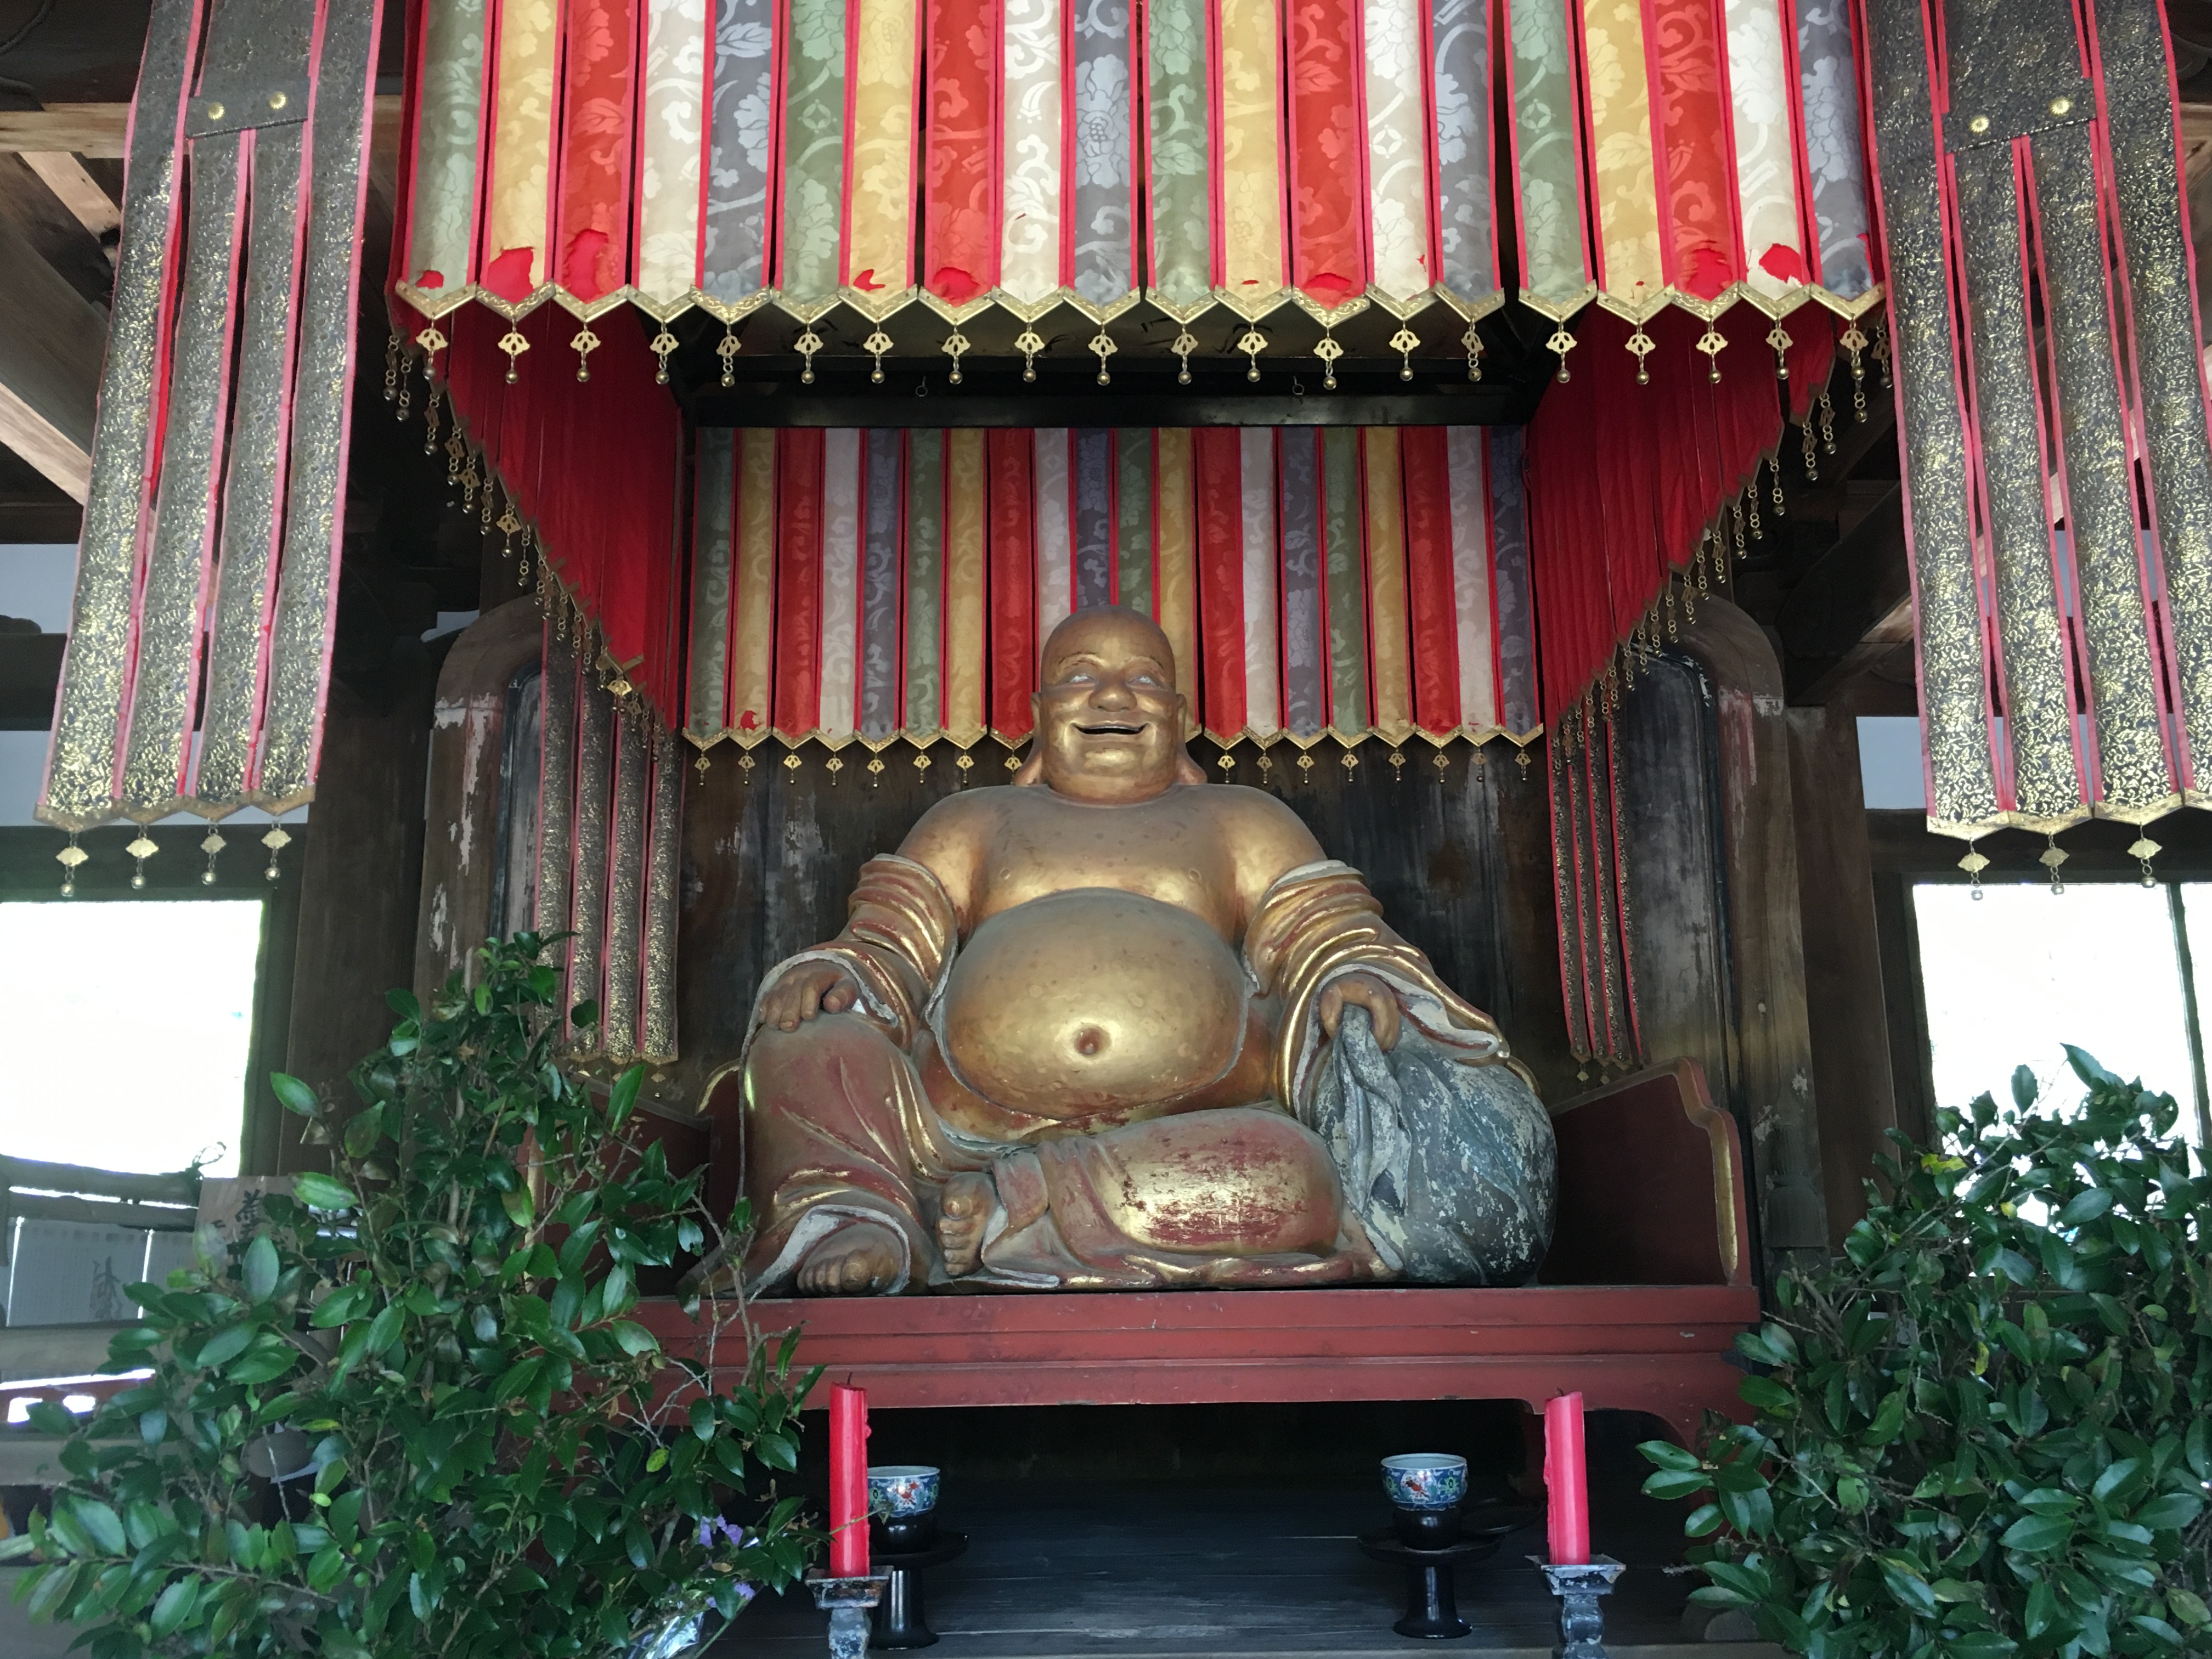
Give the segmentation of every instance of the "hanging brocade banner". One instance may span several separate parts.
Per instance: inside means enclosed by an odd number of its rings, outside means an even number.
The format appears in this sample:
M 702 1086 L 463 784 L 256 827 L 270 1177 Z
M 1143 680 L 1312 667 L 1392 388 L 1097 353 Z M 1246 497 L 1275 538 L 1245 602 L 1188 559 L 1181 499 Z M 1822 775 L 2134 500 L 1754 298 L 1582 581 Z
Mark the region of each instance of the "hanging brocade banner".
M 1922 0 L 1868 0 L 1875 136 L 1895 313 L 1896 366 L 1931 830 L 1969 838 L 2004 824 L 2049 833 L 2094 815 L 2136 823 L 2211 798 L 2198 768 L 2212 752 L 2212 449 L 2181 179 L 2172 52 L 2157 0 L 1950 0 L 1937 33 Z
M 1539 732 L 1530 579 L 1517 429 L 1496 428 L 702 428 L 698 435 L 685 734 L 696 744 L 928 744 L 942 737 L 963 751 L 988 735 L 1011 747 L 1027 739 L 1040 650 L 1053 625 L 1078 607 L 1115 601 L 1153 614 L 1173 643 L 1194 725 L 1220 742 L 1256 743 L 1506 738 L 1525 744 Z
M 1522 300 L 1540 313 L 1562 322 L 1593 301 L 1638 326 L 1672 307 L 1709 320 L 1741 301 L 1777 322 L 1808 301 L 1853 318 L 1879 301 L 1857 100 L 1858 55 L 1849 0 L 1504 0 L 1510 38 L 1505 121 L 1517 207 Z M 1729 343 L 1711 328 L 1693 338 L 1694 355 L 1660 363 L 1670 372 L 1705 368 Z M 1640 362 L 1653 355 L 1656 342 L 1639 326 L 1627 337 Z M 1766 340 L 1778 358 L 1790 347 L 1788 330 L 1777 325 Z M 1554 349 L 1571 349 L 1571 337 L 1559 334 Z
M 147 823 L 180 810 L 216 819 L 249 805 L 283 813 L 313 796 L 337 592 L 378 0 L 155 0 L 132 118 L 111 330 L 100 389 L 73 615 L 39 817 L 73 831 L 121 817 Z

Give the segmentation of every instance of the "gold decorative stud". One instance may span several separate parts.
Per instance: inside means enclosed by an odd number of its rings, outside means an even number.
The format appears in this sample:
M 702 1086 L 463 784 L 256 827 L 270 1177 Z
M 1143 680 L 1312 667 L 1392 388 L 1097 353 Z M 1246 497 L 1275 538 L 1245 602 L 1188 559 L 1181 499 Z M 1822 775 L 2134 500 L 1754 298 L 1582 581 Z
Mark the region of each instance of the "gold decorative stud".
M 1334 339 L 1333 326 L 1325 325 L 1323 336 L 1314 349 L 1313 355 L 1324 362 L 1323 389 L 1334 391 L 1337 386 L 1335 365 L 1344 354 L 1343 346 Z
M 1349 778 L 1359 764 L 1358 757 L 1355 750 L 1347 748 L 1340 755 L 1340 763 L 1345 769 L 1346 777 Z
M 1449 757 L 1445 749 L 1440 746 L 1432 752 L 1431 763 L 1436 773 L 1437 781 L 1441 782 L 1447 775 L 1449 768 Z
M 1778 319 L 1764 338 L 1775 352 L 1777 362 L 1777 379 L 1786 382 L 1790 377 L 1786 353 L 1794 342 Z
M 1249 326 L 1236 343 L 1235 349 L 1248 356 L 1248 382 L 1256 383 L 1261 379 L 1257 360 L 1259 355 L 1267 349 L 1267 341 L 1255 326 Z
M 741 347 L 734 328 L 734 320 L 726 319 L 724 336 L 714 349 L 720 364 L 720 386 L 724 391 L 734 386 L 734 361 Z
M 579 382 L 589 382 L 588 356 L 603 343 L 586 322 L 572 338 L 570 343 L 578 358 L 576 377 Z
M 206 106 L 206 116 L 208 119 L 219 121 L 226 118 L 226 107 L 221 101 L 210 101 Z
M 425 326 L 416 337 L 416 343 L 425 352 L 425 374 L 434 373 L 436 354 L 447 347 L 449 342 L 434 324 Z
M 507 384 L 515 384 L 519 378 L 519 357 L 531 349 L 530 342 L 512 326 L 497 342 L 497 348 L 506 355 L 509 362 L 505 379 Z
M 1223 781 L 1227 782 L 1235 770 L 1236 762 L 1233 753 L 1225 748 L 1217 759 L 1216 765 L 1223 775 Z
M 932 763 L 931 758 L 927 752 L 917 750 L 913 758 L 913 764 L 918 775 L 925 777 Z
M 1402 781 L 1402 769 L 1407 763 L 1407 757 L 1401 749 L 1394 746 L 1388 757 L 1388 762 L 1393 769 L 1392 777 L 1394 784 Z
M 795 785 L 802 763 L 799 754 L 794 751 L 786 754 L 782 763 L 786 773 L 787 784 Z
M 1695 343 L 1695 349 L 1709 357 L 1709 381 L 1717 384 L 1721 379 L 1718 360 L 1719 353 L 1727 348 L 1729 343 L 1726 337 L 1709 323 L 1707 330 Z
M 892 349 L 896 342 L 878 325 L 862 343 L 862 349 L 871 354 L 873 362 L 870 378 L 872 384 L 883 384 L 885 379 L 882 360 L 884 354 Z
M 289 100 L 287 94 L 282 90 L 276 90 L 268 94 L 267 100 L 268 107 L 272 111 L 281 111 L 286 107 Z M 2054 110 L 2054 112 L 2063 113 L 2063 111 Z
M 218 830 L 211 829 L 200 843 L 200 849 L 206 856 L 206 866 L 201 877 L 203 885 L 214 886 L 217 880 L 216 859 L 228 843 Z
M 1985 115 L 1978 115 L 1972 118 L 1968 124 L 1970 131 L 1978 135 L 1985 133 L 1990 131 L 1991 125 L 1990 118 Z
M 1179 359 L 1178 384 L 1187 386 L 1192 384 L 1188 359 L 1191 353 L 1199 348 L 1199 341 L 1185 326 L 1181 328 L 1177 336 L 1171 343 L 1170 349 Z
M 647 344 L 657 360 L 655 380 L 657 384 L 666 385 L 669 380 L 669 357 L 678 349 L 679 342 L 663 320 L 658 333 Z
M 1656 343 L 1639 324 L 1625 343 L 1626 349 L 1637 358 L 1637 380 L 1639 385 L 1649 385 L 1650 378 L 1648 370 L 1648 357 L 1656 348 Z
M 1097 384 L 1102 386 L 1110 385 L 1110 376 L 1106 362 L 1118 349 L 1102 325 L 1098 332 L 1088 343 L 1088 349 L 1097 357 L 1099 363 Z
M 943 343 L 940 349 L 953 360 L 949 377 L 950 383 L 956 386 L 963 383 L 962 357 L 971 347 L 971 343 L 957 327 Z
M 2141 873 L 2140 878 L 2142 885 L 2148 888 L 2157 884 L 2151 861 L 2163 848 L 2146 835 L 2142 835 L 2126 849 L 2129 855 L 2137 859 Z
M 1030 327 L 1026 327 L 1013 343 L 1014 349 L 1023 354 L 1024 361 L 1023 376 L 1024 382 L 1033 383 L 1036 378 L 1034 364 L 1036 357 L 1046 349 L 1046 342 Z
M 1301 775 L 1301 781 L 1310 783 L 1312 772 L 1316 763 L 1310 751 L 1300 751 L 1296 763 Z
M 1559 360 L 1558 380 L 1564 385 L 1571 380 L 1567 355 L 1579 343 L 1562 322 L 1545 343 L 1545 348 L 1553 353 Z
M 279 881 L 282 872 L 278 858 L 283 848 L 291 843 L 292 839 L 280 823 L 273 825 L 261 839 L 261 843 L 269 852 L 269 861 L 264 870 L 264 879 L 271 884 Z
M 825 769 L 830 775 L 831 786 L 835 787 L 838 780 L 838 775 L 845 767 L 842 758 L 833 752 L 825 763 Z
M 708 751 L 702 748 L 692 764 L 703 780 L 710 768 L 711 763 Z
M 1480 382 L 1482 379 L 1481 358 L 1484 349 L 1484 344 L 1475 324 L 1470 321 L 1460 341 L 1467 352 L 1468 378 L 1470 382 Z
M 752 780 L 752 775 L 757 764 L 756 758 L 750 750 L 741 750 L 738 761 L 742 783 L 749 787 Z
M 881 776 L 885 769 L 885 764 L 879 754 L 872 755 L 865 768 L 870 775 L 872 789 L 879 787 Z
M 1401 380 L 1408 382 L 1414 377 L 1410 362 L 1410 353 L 1420 345 L 1419 338 L 1407 326 L 1402 325 L 1391 336 L 1388 343 L 1389 349 L 1399 351 L 1401 357 Z
M 2063 95 L 2052 100 L 2049 106 L 2050 113 L 2055 117 L 2063 118 L 2070 112 L 2074 106 L 2071 98 Z
M 794 343 L 794 349 L 802 356 L 803 366 L 800 379 L 802 384 L 811 385 L 815 380 L 813 356 L 823 349 L 824 342 L 809 324 Z
M 1970 841 L 1968 852 L 1958 862 L 1957 866 L 1967 875 L 1973 900 L 1979 901 L 1983 895 L 1981 874 L 1990 864 L 1990 860 L 1985 856 L 1979 854 L 1974 843 Z
M 78 844 L 78 831 L 70 830 L 66 846 L 54 855 L 64 868 L 64 875 L 60 889 L 61 896 L 73 897 L 76 870 L 90 858 Z
M 2046 849 L 2038 856 L 2037 861 L 2046 868 L 2051 878 L 2051 891 L 2054 896 L 2063 896 L 2065 890 L 2061 867 L 2070 855 L 2056 845 L 2055 833 L 2046 834 Z

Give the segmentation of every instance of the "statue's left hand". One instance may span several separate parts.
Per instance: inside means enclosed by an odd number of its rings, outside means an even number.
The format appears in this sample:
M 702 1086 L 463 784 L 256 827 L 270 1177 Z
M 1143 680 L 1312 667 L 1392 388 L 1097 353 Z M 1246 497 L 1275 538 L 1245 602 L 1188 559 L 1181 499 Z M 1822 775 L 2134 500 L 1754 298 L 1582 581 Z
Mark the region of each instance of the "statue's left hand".
M 1369 1012 L 1378 1046 L 1386 1052 L 1395 1048 L 1400 1032 L 1401 1012 L 1396 995 L 1388 985 L 1373 975 L 1364 973 L 1350 973 L 1330 982 L 1319 997 L 1316 1012 L 1325 1033 L 1333 1039 L 1336 1035 L 1346 1006 L 1357 1006 Z

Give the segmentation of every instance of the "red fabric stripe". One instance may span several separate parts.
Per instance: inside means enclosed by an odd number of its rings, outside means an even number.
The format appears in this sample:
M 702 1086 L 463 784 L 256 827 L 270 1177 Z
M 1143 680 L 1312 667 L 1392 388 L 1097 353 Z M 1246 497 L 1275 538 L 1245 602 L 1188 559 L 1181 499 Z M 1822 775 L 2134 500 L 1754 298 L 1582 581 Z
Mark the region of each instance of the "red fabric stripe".
M 1334 307 L 1367 289 L 1364 82 L 1357 0 L 1295 0 L 1285 9 L 1289 142 L 1285 147 L 1289 174 L 1293 283 L 1326 307 Z
M 1030 429 L 1000 428 L 988 434 L 990 706 L 988 722 L 998 735 L 1010 740 L 1027 736 L 1032 726 L 1031 696 L 1036 671 L 1035 539 L 1034 434 Z
M 929 291 L 952 305 L 963 305 L 988 291 L 999 280 L 1000 245 L 997 221 L 1000 194 L 997 178 L 1000 11 L 998 0 L 931 0 L 927 21 L 925 94 L 927 114 L 925 155 L 923 281 Z
M 635 0 L 597 0 L 589 16 L 572 20 L 566 61 L 554 268 L 549 276 L 581 301 L 597 301 L 623 283 L 628 268 L 629 183 L 634 143 L 635 89 L 640 10 Z
M 1241 436 L 1237 428 L 1210 427 L 1194 431 L 1193 459 L 1201 654 L 1203 665 L 1201 722 L 1218 737 L 1233 738 L 1247 725 L 1242 536 Z
M 1645 0 L 1647 54 L 1660 166 L 1658 189 L 1667 219 L 1664 238 L 1668 277 L 1675 286 L 1701 300 L 1711 301 L 1742 276 L 1735 185 L 1732 118 L 1725 92 L 1723 42 L 1717 24 L 1715 0 Z
M 776 637 L 773 725 L 779 733 L 792 738 L 814 731 L 819 724 L 819 685 L 822 612 L 821 574 L 823 530 L 825 441 L 823 429 L 792 428 L 778 434 L 776 514 Z
M 1413 716 L 1416 726 L 1432 733 L 1455 731 L 1465 719 L 1459 701 L 1449 480 L 1446 434 L 1442 427 L 1406 428 L 1401 433 Z

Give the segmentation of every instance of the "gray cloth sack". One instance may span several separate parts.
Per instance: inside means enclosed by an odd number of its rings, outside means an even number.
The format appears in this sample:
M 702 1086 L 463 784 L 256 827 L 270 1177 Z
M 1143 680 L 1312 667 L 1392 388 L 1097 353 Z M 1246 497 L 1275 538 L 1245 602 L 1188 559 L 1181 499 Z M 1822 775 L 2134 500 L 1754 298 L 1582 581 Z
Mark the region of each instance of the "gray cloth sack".
M 1557 1151 L 1547 1112 L 1526 1083 L 1505 1064 L 1464 1064 L 1449 1048 L 1405 1020 L 1394 1051 L 1381 1050 L 1367 1010 L 1351 1006 L 1318 1062 L 1310 1123 L 1328 1146 L 1349 1201 L 1377 1247 L 1407 1283 L 1501 1287 L 1531 1280 L 1550 1244 L 1556 1206 Z

